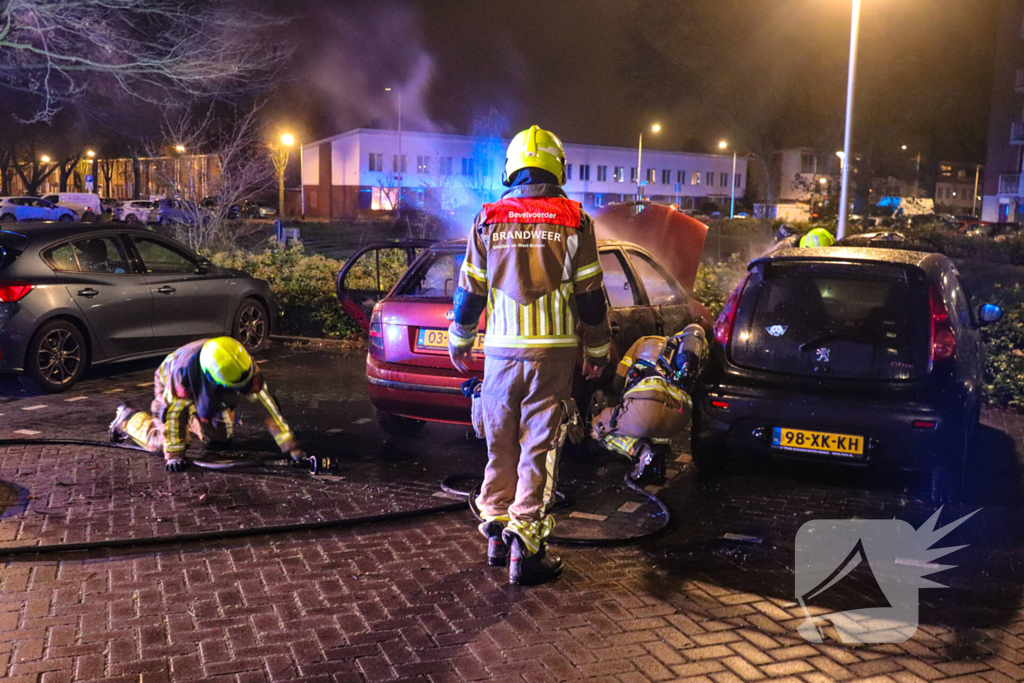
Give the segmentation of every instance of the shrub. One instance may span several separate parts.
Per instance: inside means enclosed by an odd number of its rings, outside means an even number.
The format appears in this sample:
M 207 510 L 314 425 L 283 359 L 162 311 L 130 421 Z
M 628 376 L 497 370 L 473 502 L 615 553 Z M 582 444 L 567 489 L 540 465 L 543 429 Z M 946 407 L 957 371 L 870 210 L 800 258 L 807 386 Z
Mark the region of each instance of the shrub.
M 362 332 L 340 306 L 335 293 L 335 280 L 343 262 L 318 255 L 309 255 L 300 245 L 286 249 L 270 248 L 260 253 L 237 251 L 219 252 L 210 255 L 211 260 L 218 266 L 243 270 L 256 277 L 267 281 L 275 297 L 277 306 L 277 333 L 301 336 L 345 337 L 358 335 Z
M 746 262 L 734 253 L 729 259 L 709 265 L 703 263 L 699 266 L 693 293 L 694 297 L 708 308 L 714 317 L 718 316 L 724 306 L 725 301 L 742 279 L 746 271 Z

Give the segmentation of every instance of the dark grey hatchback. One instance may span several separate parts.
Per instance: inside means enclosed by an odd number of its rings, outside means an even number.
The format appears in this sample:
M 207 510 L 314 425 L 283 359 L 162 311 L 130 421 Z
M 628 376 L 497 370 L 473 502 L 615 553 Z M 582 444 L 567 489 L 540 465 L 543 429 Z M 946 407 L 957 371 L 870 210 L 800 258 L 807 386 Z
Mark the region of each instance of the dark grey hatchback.
M 271 331 L 273 303 L 268 284 L 240 271 L 220 268 L 178 242 L 153 231 L 118 226 L 105 229 L 94 225 L 20 224 L 16 231 L 0 231 L 0 372 L 19 372 L 45 392 L 62 392 L 77 383 L 87 366 L 164 354 L 192 340 L 215 336 L 233 335 L 252 351 L 265 345 Z
M 944 498 L 956 489 L 969 463 L 968 442 L 979 416 L 985 351 L 978 328 L 1001 317 L 1001 309 L 990 304 L 975 310 L 951 260 L 939 254 L 878 248 L 787 249 L 750 263 L 746 279 L 730 297 L 716 325 L 715 342 L 695 416 L 692 454 L 699 467 L 711 471 L 733 454 L 807 459 L 861 467 L 929 472 L 934 496 Z

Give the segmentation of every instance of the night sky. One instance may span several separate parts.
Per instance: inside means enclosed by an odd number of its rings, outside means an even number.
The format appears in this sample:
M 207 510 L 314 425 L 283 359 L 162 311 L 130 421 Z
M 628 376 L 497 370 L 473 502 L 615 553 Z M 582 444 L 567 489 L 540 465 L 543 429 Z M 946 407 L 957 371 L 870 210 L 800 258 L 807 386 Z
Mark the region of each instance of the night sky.
M 384 86 L 403 87 L 403 114 L 406 127 L 461 133 L 472 132 L 474 117 L 493 110 L 506 124 L 509 133 L 535 122 L 553 130 L 568 141 L 632 146 L 640 129 L 656 119 L 665 126 L 662 135 L 648 144 L 668 149 L 706 149 L 731 132 L 704 98 L 659 73 L 657 63 L 636 46 L 664 29 L 651 23 L 650 7 L 641 0 L 580 0 L 497 2 L 434 0 L 419 2 L 346 2 L 326 0 L 298 0 L 269 8 L 295 17 L 289 31 L 298 48 L 289 72 L 292 78 L 272 102 L 272 115 L 310 140 L 364 125 L 394 126 L 397 101 Z M 936 155 L 968 161 L 983 161 L 996 20 L 996 0 L 864 0 L 858 87 L 858 132 L 864 144 L 891 146 L 900 143 L 931 149 Z M 658 9 L 683 16 L 705 7 L 718 44 L 741 58 L 750 46 L 777 38 L 774 51 L 799 65 L 792 76 L 808 83 L 807 94 L 822 111 L 820 122 L 792 121 L 786 132 L 786 144 L 838 145 L 841 137 L 850 12 L 849 0 L 738 0 L 756 21 L 733 25 L 715 24 L 715 5 L 695 0 L 664 0 Z M 706 77 L 734 67 L 714 58 L 700 66 Z M 734 94 L 755 106 L 760 95 L 747 86 Z M 799 18 L 800 36 L 784 33 Z M 748 64 L 755 77 L 762 64 Z

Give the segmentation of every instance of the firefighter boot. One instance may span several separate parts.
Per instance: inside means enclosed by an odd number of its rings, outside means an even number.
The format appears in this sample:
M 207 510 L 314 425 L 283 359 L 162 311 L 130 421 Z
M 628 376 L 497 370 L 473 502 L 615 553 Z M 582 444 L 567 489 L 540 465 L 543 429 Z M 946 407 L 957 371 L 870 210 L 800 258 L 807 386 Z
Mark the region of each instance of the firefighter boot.
M 638 486 L 654 485 L 664 485 L 668 445 L 662 444 L 654 444 L 644 438 L 638 444 L 638 451 L 635 457 L 635 465 L 630 477 Z
M 110 424 L 108 430 L 109 441 L 112 443 L 122 443 L 130 439 L 129 435 L 123 429 L 136 410 L 126 403 L 124 403 L 118 406 L 114 419 Z
M 537 553 L 530 555 L 523 541 L 516 534 L 509 534 L 511 538 L 511 559 L 509 571 L 509 583 L 513 585 L 528 586 L 542 584 L 555 579 L 560 575 L 563 567 L 562 559 L 556 556 L 547 557 L 546 552 L 546 544 L 542 542 Z
M 504 567 L 508 565 L 509 553 L 509 548 L 503 538 L 504 525 L 498 521 L 491 521 L 480 524 L 478 528 L 488 541 L 487 556 L 488 565 L 495 567 Z

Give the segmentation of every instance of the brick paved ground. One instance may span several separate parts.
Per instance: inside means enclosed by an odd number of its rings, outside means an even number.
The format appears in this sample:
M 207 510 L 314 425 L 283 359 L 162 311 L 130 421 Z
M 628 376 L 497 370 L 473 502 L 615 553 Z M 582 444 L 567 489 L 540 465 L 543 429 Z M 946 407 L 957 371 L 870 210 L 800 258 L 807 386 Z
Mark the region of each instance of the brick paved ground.
M 1020 604 L 1024 564 L 1020 456 L 1024 421 L 1016 415 L 992 412 L 976 444 L 979 466 L 968 503 L 943 510 L 943 522 L 982 506 L 981 512 L 947 538 L 947 545 L 970 544 L 945 561 L 958 566 L 935 577 L 951 588 L 922 590 L 921 627 L 910 641 L 896 645 L 807 644 L 794 630 L 804 619 L 793 601 L 793 538 L 804 521 L 821 517 L 902 518 L 918 527 L 935 509 L 914 495 L 915 485 L 887 485 L 833 472 L 808 473 L 789 468 L 747 472 L 708 482 L 697 480 L 684 455 L 664 495 L 678 514 L 671 533 L 641 546 L 613 549 L 561 549 L 568 570 L 557 584 L 530 590 L 508 587 L 504 573 L 481 564 L 482 544 L 467 513 L 339 531 L 256 538 L 206 545 L 35 559 L 0 565 L 0 673 L 6 681 L 140 681 L 573 680 L 644 681 L 861 680 L 1024 680 L 1024 621 Z M 388 440 L 376 429 L 362 388 L 359 356 L 284 350 L 270 354 L 263 366 L 311 451 L 345 452 L 346 466 L 336 479 L 316 479 L 284 469 L 261 474 L 198 472 L 168 476 L 151 457 L 92 449 L 10 447 L 0 453 L 0 545 L 151 535 L 312 519 L 342 518 L 392 508 L 437 504 L 436 483 L 443 473 L 480 469 L 483 453 L 460 429 L 430 426 L 415 442 Z M 28 429 L 49 435 L 101 438 L 114 407 L 125 396 L 144 406 L 151 364 L 91 378 L 70 396 L 27 396 L 12 383 L 0 382 L 0 438 Z M 613 484 L 625 468 L 612 458 L 579 456 L 566 462 L 564 487 L 573 497 L 574 518 L 562 512 L 559 534 L 632 534 L 657 524 L 653 510 Z M 253 414 L 243 432 L 243 446 L 251 452 L 271 447 Z

